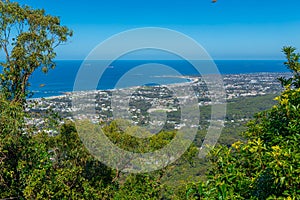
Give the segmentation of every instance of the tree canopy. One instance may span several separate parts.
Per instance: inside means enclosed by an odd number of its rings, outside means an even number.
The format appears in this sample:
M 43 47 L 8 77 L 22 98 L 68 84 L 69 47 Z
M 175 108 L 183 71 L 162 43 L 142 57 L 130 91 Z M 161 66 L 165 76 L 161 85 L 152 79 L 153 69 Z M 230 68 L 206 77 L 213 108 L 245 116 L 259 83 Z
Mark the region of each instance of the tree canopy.
M 6 57 L 5 62 L 1 63 L 3 70 L 0 78 L 0 199 L 210 199 L 300 199 L 300 149 L 299 145 L 300 137 L 300 54 L 292 47 L 284 47 L 283 51 L 287 59 L 285 64 L 292 73 L 292 78 L 278 78 L 285 90 L 275 99 L 279 102 L 270 109 L 257 114 L 253 120 L 249 122 L 247 131 L 242 134 L 248 140 L 238 141 L 229 146 L 219 146 L 211 150 L 208 158 L 211 166 L 207 173 L 206 181 L 193 183 L 181 184 L 175 192 L 163 183 L 164 178 L 168 179 L 176 166 L 183 166 L 187 163 L 193 165 L 193 160 L 198 153 L 198 147 L 193 143 L 180 159 L 163 169 L 149 173 L 139 174 L 128 174 L 119 169 L 113 169 L 105 165 L 95 158 L 86 148 L 79 136 L 73 122 L 67 121 L 56 123 L 58 134 L 51 136 L 43 130 L 35 131 L 25 123 L 30 116 L 24 110 L 24 103 L 28 94 L 29 78 L 36 69 L 40 68 L 45 72 L 54 67 L 55 49 L 58 45 L 65 43 L 72 33 L 67 27 L 60 25 L 59 18 L 44 14 L 44 10 L 34 9 L 8 1 L 0 1 L 0 46 Z M 163 131 L 146 139 L 133 137 L 133 133 L 145 131 L 139 127 L 131 126 L 124 130 L 114 121 L 102 127 L 107 137 L 116 145 L 123 149 L 134 152 L 149 152 L 157 150 L 169 143 L 177 132 L 173 131 Z M 95 124 L 81 120 L 83 130 L 93 133 Z
M 285 88 L 281 95 L 275 98 L 279 102 L 272 109 L 259 113 L 255 117 L 248 125 L 248 130 L 243 134 L 248 140 L 244 142 L 239 141 L 231 145 L 231 147 L 221 146 L 212 150 L 210 156 L 210 160 L 212 166 L 208 173 L 208 181 L 194 185 L 190 185 L 187 195 L 189 197 L 204 199 L 300 199 L 300 148 L 299 144 L 300 138 L 300 87 L 299 83 L 300 79 L 299 75 L 300 69 L 299 58 L 299 54 L 294 52 L 296 49 L 292 47 L 284 47 L 283 50 L 288 61 L 284 64 L 290 69 L 293 75 L 290 79 L 280 78 L 281 83 Z
M 0 64 L 3 68 L 3 72 L 0 77 L 1 87 L 7 99 L 20 102 L 24 102 L 25 98 L 29 95 L 29 91 L 27 89 L 29 85 L 29 78 L 36 69 L 40 67 L 45 72 L 55 67 L 55 62 L 52 61 L 56 57 L 55 48 L 61 44 L 66 42 L 69 36 L 72 36 L 72 32 L 65 26 L 60 25 L 60 19 L 51 15 L 47 15 L 43 9 L 33 9 L 28 6 L 22 6 L 17 3 L 6 0 L 7 1 L 0 1 L 0 47 L 5 55 L 5 61 Z

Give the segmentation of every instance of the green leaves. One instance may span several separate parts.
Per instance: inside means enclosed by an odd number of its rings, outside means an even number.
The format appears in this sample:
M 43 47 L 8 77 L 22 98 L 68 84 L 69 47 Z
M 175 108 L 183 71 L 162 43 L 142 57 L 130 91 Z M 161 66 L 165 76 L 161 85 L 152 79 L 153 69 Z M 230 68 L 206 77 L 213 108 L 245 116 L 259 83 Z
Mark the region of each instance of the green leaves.
M 287 59 L 288 60 L 284 63 L 287 67 L 293 74 L 293 77 L 288 79 L 282 78 L 284 77 L 279 78 L 279 80 L 284 87 L 288 87 L 293 86 L 296 88 L 299 88 L 300 86 L 300 65 L 299 61 L 300 55 L 299 53 L 295 53 L 296 48 L 289 46 L 285 46 L 287 47 L 283 47 L 282 51 L 283 51 Z
M 234 143 L 230 148 L 223 146 L 218 147 L 211 151 L 210 156 L 211 168 L 208 172 L 208 180 L 206 184 L 200 183 L 202 189 L 198 194 L 204 199 L 300 199 L 300 148 L 299 144 L 300 138 L 300 97 L 299 54 L 295 52 L 295 48 L 286 46 L 283 50 L 287 58 L 286 66 L 293 72 L 293 77 L 289 79 L 280 78 L 281 82 L 285 88 L 281 95 L 275 98 L 279 103 L 272 108 L 256 115 L 255 119 L 248 124 L 249 128 L 244 134 L 248 139 L 246 143 L 238 142 Z M 215 191 L 213 194 L 209 191 Z
M 24 126 L 12 133 L 13 127 L 8 123 L 1 125 L 4 130 L 0 135 L 0 199 L 5 198 L 15 197 L 27 199 L 102 199 L 114 193 L 107 188 L 115 187 L 116 183 L 112 183 L 113 174 L 112 170 L 108 168 L 90 155 L 81 142 L 72 123 L 67 122 L 60 128 L 60 134 L 54 137 L 50 137 L 47 133 L 32 134 L 27 131 L 25 135 L 23 131 Z M 13 114 L 9 107 L 5 110 L 1 107 L 1 117 L 8 117 L 8 115 Z M 19 113 L 23 113 L 22 108 Z M 9 101 L 3 100 L 4 103 Z
M 73 33 L 66 27 L 60 25 L 60 21 L 58 17 L 54 17 L 46 14 L 44 10 L 40 9 L 33 9 L 27 6 L 21 6 L 17 3 L 13 3 L 9 1 L 1 2 L 0 9 L 0 48 L 5 52 L 6 60 L 2 76 L 0 78 L 0 82 L 7 99 L 24 103 L 25 98 L 29 93 L 27 90 L 29 78 L 34 71 L 40 67 L 42 68 L 42 71 L 46 73 L 49 69 L 53 69 L 56 65 L 53 61 L 56 55 L 55 48 L 61 44 L 66 42 L 68 38 L 72 36 Z

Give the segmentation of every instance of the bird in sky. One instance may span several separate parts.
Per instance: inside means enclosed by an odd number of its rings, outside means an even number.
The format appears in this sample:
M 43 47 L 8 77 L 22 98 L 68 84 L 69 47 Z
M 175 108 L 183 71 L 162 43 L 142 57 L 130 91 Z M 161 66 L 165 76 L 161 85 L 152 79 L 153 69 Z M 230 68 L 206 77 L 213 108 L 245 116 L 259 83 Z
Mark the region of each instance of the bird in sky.
M 212 3 L 216 3 L 218 1 L 216 0 L 212 0 Z

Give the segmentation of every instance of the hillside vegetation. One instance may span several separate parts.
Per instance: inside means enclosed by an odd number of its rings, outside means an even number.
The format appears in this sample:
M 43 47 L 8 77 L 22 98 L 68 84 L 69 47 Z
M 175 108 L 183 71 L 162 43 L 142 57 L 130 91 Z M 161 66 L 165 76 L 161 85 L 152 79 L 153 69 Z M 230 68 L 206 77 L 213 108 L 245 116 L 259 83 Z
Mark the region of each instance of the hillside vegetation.
M 285 47 L 283 50 L 286 56 L 286 66 L 294 75 L 290 78 L 278 78 L 285 90 L 274 99 L 273 95 L 236 99 L 228 102 L 227 121 L 218 145 L 210 150 L 209 156 L 203 159 L 198 158 L 199 148 L 206 133 L 207 121 L 210 117 L 210 106 L 202 107 L 201 127 L 194 141 L 179 159 L 159 170 L 146 173 L 125 173 L 121 164 L 114 169 L 98 161 L 108 149 L 99 149 L 94 138 L 99 137 L 99 126 L 88 121 L 79 121 L 81 130 L 87 135 L 82 141 L 75 123 L 67 120 L 61 124 L 56 114 L 48 110 L 45 116 L 45 127 L 58 132 L 52 135 L 25 122 L 31 117 L 26 110 L 25 98 L 31 95 L 28 89 L 30 75 L 41 66 L 44 72 L 56 66 L 53 60 L 55 56 L 54 47 L 65 42 L 72 33 L 68 28 L 60 25 L 59 18 L 46 15 L 44 10 L 36 10 L 8 1 L 1 1 L 0 7 L 1 11 L 0 20 L 1 24 L 0 45 L 6 56 L 6 61 L 1 64 L 3 71 L 0 77 L 0 199 L 143 199 L 247 199 L 300 199 L 300 65 L 299 60 L 300 56 L 293 47 Z M 116 146 L 129 151 L 138 153 L 153 152 L 162 148 L 171 142 L 179 131 L 166 130 L 147 138 L 139 138 L 132 136 L 136 133 L 143 135 L 150 134 L 140 127 L 130 126 L 124 130 L 114 121 L 109 124 L 103 124 L 102 128 L 106 135 Z M 186 135 L 182 135 L 176 149 L 187 142 Z M 111 159 L 119 158 L 120 162 L 127 158 L 112 153 Z M 90 153 L 91 147 L 99 153 L 97 158 Z M 8 37 L 12 28 L 18 28 L 13 32 L 13 38 Z M 86 144 L 90 145 L 89 151 Z

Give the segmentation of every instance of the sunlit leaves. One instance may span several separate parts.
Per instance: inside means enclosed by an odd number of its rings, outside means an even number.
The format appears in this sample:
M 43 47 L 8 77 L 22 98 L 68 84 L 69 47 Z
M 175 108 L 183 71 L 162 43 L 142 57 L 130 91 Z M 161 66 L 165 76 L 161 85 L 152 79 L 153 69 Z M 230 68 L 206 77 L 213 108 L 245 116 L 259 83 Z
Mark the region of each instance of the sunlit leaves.
M 55 48 L 59 45 L 66 42 L 69 37 L 73 34 L 67 27 L 60 25 L 60 21 L 58 17 L 54 17 L 46 14 L 44 10 L 40 9 L 33 9 L 28 6 L 21 6 L 17 3 L 13 3 L 9 1 L 1 1 L 0 8 L 0 46 L 6 57 L 5 62 L 1 64 L 4 70 L 0 78 L 1 87 L 6 96 L 7 99 L 17 101 L 24 103 L 24 100 L 29 93 L 26 88 L 29 86 L 29 78 L 34 71 L 41 66 L 42 71 L 46 73 L 49 69 L 53 69 L 56 65 L 53 61 L 56 55 Z
M 193 191 L 193 195 L 197 194 L 204 199 L 300 199 L 300 148 L 299 144 L 300 138 L 300 92 L 299 85 L 300 81 L 299 54 L 295 52 L 295 48 L 286 46 L 283 50 L 287 58 L 286 66 L 293 72 L 293 78 L 287 79 L 281 78 L 280 80 L 285 89 L 280 96 L 276 97 L 278 104 L 274 106 L 269 110 L 260 113 L 248 124 L 249 128 L 243 135 L 249 139 L 246 143 L 238 142 L 234 143 L 231 148 L 223 147 L 222 146 L 211 151 L 210 158 L 212 167 L 209 171 L 207 184 L 199 183 L 202 191 L 193 189 L 187 192 Z M 213 194 L 209 191 L 215 191 Z

